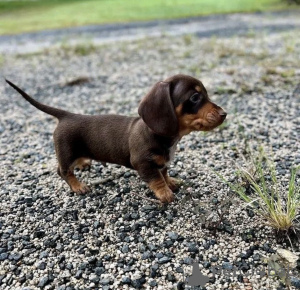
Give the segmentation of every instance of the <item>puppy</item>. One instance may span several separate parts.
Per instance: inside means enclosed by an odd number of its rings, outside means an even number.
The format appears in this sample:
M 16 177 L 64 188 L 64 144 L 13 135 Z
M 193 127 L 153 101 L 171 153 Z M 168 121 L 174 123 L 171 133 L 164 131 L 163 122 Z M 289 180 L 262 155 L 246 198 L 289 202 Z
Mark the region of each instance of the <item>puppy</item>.
M 33 99 L 10 81 L 5 80 L 30 103 L 38 109 L 57 118 L 59 122 L 53 134 L 55 149 L 58 161 L 58 173 L 68 184 L 73 192 L 83 194 L 89 191 L 88 186 L 77 179 L 73 172 L 75 167 L 83 168 L 90 165 L 91 160 L 118 164 L 136 170 L 140 176 L 149 186 L 159 200 L 163 203 L 168 203 L 174 200 L 173 190 L 176 190 L 176 180 L 168 176 L 167 170 L 169 163 L 173 158 L 177 143 L 184 136 L 193 131 L 209 131 L 220 125 L 226 119 L 226 112 L 209 99 L 205 88 L 200 81 L 190 76 L 178 74 L 155 84 L 150 91 L 142 100 L 138 109 L 139 117 L 130 117 L 118 115 L 84 115 L 76 114 L 42 104 Z

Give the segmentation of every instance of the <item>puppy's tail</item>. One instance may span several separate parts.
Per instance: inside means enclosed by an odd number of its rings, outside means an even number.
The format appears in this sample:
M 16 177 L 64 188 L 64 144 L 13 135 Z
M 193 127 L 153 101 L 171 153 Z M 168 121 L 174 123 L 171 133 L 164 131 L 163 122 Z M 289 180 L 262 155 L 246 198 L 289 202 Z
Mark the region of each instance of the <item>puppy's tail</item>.
M 10 81 L 6 80 L 7 83 L 12 87 L 19 93 L 31 104 L 38 109 L 59 119 L 71 113 L 68 112 L 60 109 L 59 109 L 42 104 L 35 100 L 18 87 Z

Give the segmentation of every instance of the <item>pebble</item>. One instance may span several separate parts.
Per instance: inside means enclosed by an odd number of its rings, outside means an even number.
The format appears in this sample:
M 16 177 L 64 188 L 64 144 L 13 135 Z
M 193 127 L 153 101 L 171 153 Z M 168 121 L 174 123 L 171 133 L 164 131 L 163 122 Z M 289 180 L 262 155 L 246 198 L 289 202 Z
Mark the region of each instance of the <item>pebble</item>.
M 291 280 L 291 285 L 295 287 L 296 289 L 300 289 L 300 279 L 295 277 L 291 277 L 290 282 Z
M 171 261 L 171 258 L 164 256 L 160 258 L 159 257 L 158 262 L 159 264 L 163 264 L 167 263 Z

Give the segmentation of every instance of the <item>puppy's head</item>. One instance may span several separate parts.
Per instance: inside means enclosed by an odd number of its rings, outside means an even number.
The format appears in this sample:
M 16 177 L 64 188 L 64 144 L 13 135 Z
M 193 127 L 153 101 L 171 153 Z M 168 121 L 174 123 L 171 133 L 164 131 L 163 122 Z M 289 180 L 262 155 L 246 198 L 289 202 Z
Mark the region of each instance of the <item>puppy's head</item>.
M 206 89 L 200 81 L 190 76 L 184 75 L 175 75 L 162 82 L 156 83 L 150 91 L 144 98 L 140 104 L 138 111 L 139 114 L 150 129 L 154 131 L 157 135 L 172 137 L 177 135 L 182 136 L 188 134 L 192 131 L 208 131 L 213 129 L 222 124 L 226 117 L 226 112 L 221 108 L 212 102 L 208 97 Z

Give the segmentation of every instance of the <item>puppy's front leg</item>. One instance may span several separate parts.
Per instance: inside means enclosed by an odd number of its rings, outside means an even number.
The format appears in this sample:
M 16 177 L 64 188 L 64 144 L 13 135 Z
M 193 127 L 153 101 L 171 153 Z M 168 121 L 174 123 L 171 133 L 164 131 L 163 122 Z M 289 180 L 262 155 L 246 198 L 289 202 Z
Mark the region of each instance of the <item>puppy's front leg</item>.
M 180 185 L 180 180 L 170 177 L 167 172 L 167 167 L 166 167 L 162 169 L 161 172 L 164 178 L 166 183 L 168 186 L 172 191 L 176 191 L 177 190 L 179 185 Z
M 159 169 L 154 168 L 150 166 L 144 166 L 137 169 L 140 176 L 144 181 L 148 183 L 149 188 L 153 191 L 156 197 L 163 203 L 169 203 L 173 201 L 174 199 L 174 195 L 172 191 L 169 187 L 165 180 L 165 179 Z

